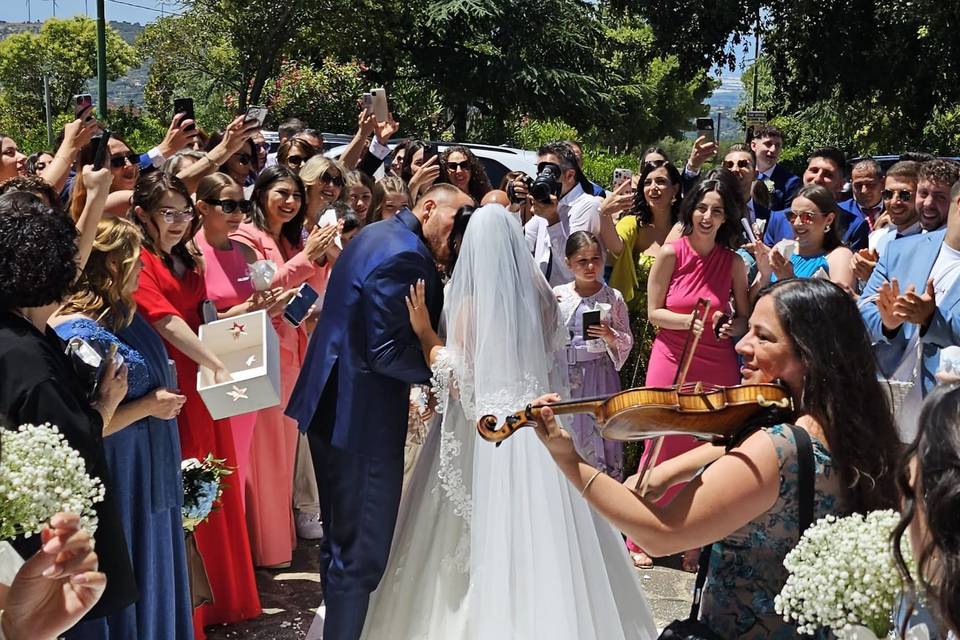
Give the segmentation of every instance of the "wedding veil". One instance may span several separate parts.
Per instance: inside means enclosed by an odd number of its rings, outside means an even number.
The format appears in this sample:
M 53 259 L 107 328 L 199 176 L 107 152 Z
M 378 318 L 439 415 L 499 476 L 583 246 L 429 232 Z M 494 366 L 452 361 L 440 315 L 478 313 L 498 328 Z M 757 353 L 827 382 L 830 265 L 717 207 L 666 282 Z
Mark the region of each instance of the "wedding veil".
M 564 394 L 564 381 L 553 354 L 566 342 L 566 331 L 562 324 L 555 295 L 533 260 L 517 219 L 499 205 L 487 205 L 475 211 L 465 233 L 457 262 L 445 298 L 446 344 L 454 360 L 453 366 L 466 417 L 475 423 L 479 416 L 491 413 L 501 418 L 520 409 L 537 396 L 552 391 Z

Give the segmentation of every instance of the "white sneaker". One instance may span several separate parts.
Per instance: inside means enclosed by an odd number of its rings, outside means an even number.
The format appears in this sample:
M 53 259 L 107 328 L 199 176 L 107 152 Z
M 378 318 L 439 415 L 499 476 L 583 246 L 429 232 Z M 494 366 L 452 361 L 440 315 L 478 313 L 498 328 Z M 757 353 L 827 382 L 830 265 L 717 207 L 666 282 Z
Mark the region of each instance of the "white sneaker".
M 322 538 L 324 534 L 319 512 L 318 513 L 295 511 L 295 524 L 298 537 L 309 540 L 317 540 Z

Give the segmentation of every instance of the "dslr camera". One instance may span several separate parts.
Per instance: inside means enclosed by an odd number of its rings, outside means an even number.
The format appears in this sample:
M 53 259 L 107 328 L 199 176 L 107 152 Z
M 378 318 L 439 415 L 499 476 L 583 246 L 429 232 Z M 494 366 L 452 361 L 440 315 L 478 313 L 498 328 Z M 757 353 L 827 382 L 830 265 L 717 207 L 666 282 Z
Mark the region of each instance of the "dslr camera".
M 562 187 L 561 180 L 562 170 L 560 166 L 554 163 L 545 162 L 538 165 L 538 174 L 528 185 L 528 191 L 533 198 L 542 203 L 549 204 L 551 200 L 551 196 L 555 196 L 559 199 Z

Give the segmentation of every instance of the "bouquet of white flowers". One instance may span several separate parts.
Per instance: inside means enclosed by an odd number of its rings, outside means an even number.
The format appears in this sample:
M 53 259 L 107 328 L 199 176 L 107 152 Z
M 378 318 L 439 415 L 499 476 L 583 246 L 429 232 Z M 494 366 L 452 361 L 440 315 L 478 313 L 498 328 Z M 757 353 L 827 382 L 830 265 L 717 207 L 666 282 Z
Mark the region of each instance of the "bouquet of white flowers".
M 83 529 L 94 534 L 99 523 L 93 506 L 104 499 L 105 489 L 100 479 L 89 476 L 83 459 L 67 442 L 56 426 L 45 423 L 40 425 L 24 424 L 14 430 L 0 429 L 0 540 L 11 539 L 20 535 L 33 535 L 41 531 L 53 515 L 59 512 L 71 512 L 80 515 Z
M 902 589 L 902 582 L 891 553 L 891 533 L 899 520 L 899 515 L 891 510 L 870 512 L 866 517 L 856 514 L 843 518 L 828 516 L 807 529 L 797 546 L 786 557 L 783 564 L 789 573 L 785 586 L 775 600 L 775 610 L 787 621 L 796 621 L 800 633 L 812 635 L 821 627 L 829 627 L 838 638 L 887 637 L 893 629 L 892 613 Z M 910 561 L 909 548 L 904 544 L 904 557 Z
M 203 461 L 191 458 L 182 461 L 181 468 L 184 491 L 184 502 L 182 507 L 183 527 L 188 532 L 192 532 L 198 525 L 206 520 L 215 507 L 215 502 L 221 497 L 223 488 L 221 478 L 232 473 L 231 469 L 224 464 L 225 459 L 216 459 L 209 453 Z

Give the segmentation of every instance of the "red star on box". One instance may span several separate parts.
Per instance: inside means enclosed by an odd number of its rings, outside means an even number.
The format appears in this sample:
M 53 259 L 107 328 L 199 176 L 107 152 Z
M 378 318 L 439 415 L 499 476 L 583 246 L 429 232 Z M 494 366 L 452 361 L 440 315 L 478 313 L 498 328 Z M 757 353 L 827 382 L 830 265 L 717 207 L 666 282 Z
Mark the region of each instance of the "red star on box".
M 234 340 L 239 340 L 241 335 L 247 335 L 244 323 L 234 322 L 229 330 L 233 336 Z

